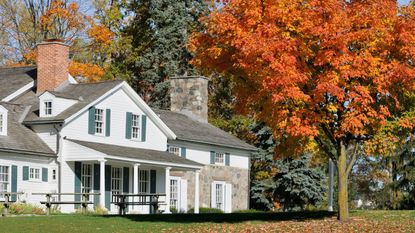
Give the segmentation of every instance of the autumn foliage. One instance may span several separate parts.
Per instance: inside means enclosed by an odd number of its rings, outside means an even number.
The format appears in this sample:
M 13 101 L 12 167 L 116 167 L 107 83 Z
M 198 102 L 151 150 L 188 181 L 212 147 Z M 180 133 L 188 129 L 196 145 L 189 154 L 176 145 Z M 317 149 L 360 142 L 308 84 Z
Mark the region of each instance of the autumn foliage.
M 81 63 L 72 61 L 69 66 L 69 73 L 73 76 L 86 78 L 86 80 L 84 81 L 95 82 L 100 81 L 103 76 L 104 76 L 105 72 L 105 70 L 101 67 L 97 65 L 88 63 Z
M 232 76 L 236 84 L 236 92 L 241 110 L 251 114 L 271 126 L 277 139 L 284 142 L 281 148 L 306 148 L 307 143 L 314 142 L 336 162 L 344 184 L 355 160 L 358 146 L 378 133 L 387 122 L 400 116 L 400 99 L 402 93 L 415 91 L 415 72 L 413 63 L 415 56 L 415 11 L 412 6 L 398 7 L 396 0 L 279 0 L 229 0 L 225 6 L 215 11 L 202 20 L 206 29 L 203 33 L 194 34 L 189 46 L 196 56 L 192 63 L 207 72 L 214 71 Z M 412 125 L 412 120 L 408 119 L 399 123 L 405 125 Z M 340 199 L 347 200 L 347 192 Z

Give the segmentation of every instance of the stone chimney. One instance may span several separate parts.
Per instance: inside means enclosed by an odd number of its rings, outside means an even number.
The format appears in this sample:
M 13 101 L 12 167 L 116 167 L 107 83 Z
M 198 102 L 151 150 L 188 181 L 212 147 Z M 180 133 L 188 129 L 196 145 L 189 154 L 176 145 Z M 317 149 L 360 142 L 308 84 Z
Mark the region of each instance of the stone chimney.
M 208 123 L 208 81 L 205 77 L 199 76 L 186 76 L 184 77 L 175 77 L 171 78 L 171 90 L 170 94 L 171 100 L 171 111 L 175 112 L 179 112 L 184 114 L 192 118 L 201 122 Z
M 67 81 L 69 72 L 68 70 L 69 62 L 69 46 L 64 43 L 60 40 L 48 40 L 37 45 L 37 93 L 40 93 L 46 90 L 54 90 Z

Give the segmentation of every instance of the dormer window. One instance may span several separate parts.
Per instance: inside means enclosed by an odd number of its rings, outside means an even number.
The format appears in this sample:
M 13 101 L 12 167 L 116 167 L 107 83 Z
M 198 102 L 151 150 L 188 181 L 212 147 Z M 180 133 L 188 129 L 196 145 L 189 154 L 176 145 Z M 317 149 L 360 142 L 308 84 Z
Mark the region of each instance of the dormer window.
M 8 113 L 7 109 L 3 108 L 5 107 L 0 106 L 0 135 L 5 136 L 7 135 L 7 119 Z
M 52 114 L 52 101 L 45 101 L 44 104 L 44 115 L 47 116 L 51 116 Z

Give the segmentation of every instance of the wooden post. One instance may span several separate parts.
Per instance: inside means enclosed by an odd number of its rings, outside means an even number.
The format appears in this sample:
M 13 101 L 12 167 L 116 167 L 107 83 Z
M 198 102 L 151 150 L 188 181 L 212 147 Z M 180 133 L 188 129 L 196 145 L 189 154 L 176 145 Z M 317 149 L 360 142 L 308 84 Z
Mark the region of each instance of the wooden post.
M 8 215 L 9 209 L 9 194 L 4 194 L 5 199 L 4 203 L 4 207 L 3 211 L 2 216 L 6 217 Z
M 51 206 L 51 196 L 50 194 L 46 194 L 46 203 L 47 201 L 46 206 L 46 213 L 49 217 L 51 210 L 50 212 Z
M 81 203 L 82 209 L 82 213 L 85 214 L 87 213 L 87 194 L 83 193 L 85 194 L 82 194 L 82 205 Z

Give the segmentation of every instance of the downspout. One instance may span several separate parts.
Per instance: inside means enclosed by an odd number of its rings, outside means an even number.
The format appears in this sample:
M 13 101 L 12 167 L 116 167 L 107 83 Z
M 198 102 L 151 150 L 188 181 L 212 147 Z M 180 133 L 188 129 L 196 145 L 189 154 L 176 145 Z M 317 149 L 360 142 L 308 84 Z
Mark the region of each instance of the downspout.
M 61 137 L 59 128 L 55 127 L 58 125 L 54 124 L 53 126 L 56 132 L 57 136 L 56 149 L 56 153 L 57 157 L 56 161 L 58 165 L 58 193 L 61 193 L 61 186 L 62 182 L 61 175 L 61 159 L 60 154 L 61 156 L 61 147 L 60 145 Z M 61 200 L 61 196 L 59 195 L 58 194 L 58 198 L 59 202 Z M 62 126 L 60 125 L 59 125 L 60 127 Z

